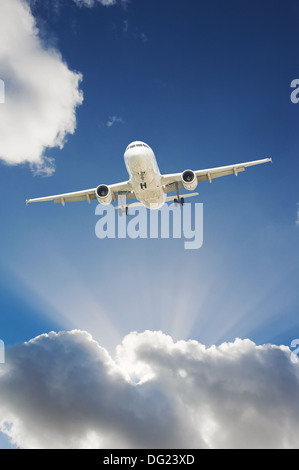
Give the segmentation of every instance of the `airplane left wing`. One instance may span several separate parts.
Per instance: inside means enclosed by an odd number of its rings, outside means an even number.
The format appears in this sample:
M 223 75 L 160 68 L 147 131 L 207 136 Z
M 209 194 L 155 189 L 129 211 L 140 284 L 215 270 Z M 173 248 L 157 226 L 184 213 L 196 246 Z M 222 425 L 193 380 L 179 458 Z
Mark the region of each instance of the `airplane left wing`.
M 34 202 L 53 201 L 56 203 L 60 203 L 64 206 L 66 202 L 87 201 L 90 203 L 91 200 L 97 199 L 96 194 L 96 187 L 91 189 L 83 190 L 74 192 L 66 193 L 56 195 L 37 198 L 31 199 L 26 200 L 26 204 Z M 135 194 L 129 181 L 108 185 L 107 185 L 111 192 L 113 202 L 117 199 L 119 195 L 125 195 L 126 198 L 130 199 L 135 198 Z
M 242 163 L 207 169 L 194 171 L 198 182 L 208 180 L 212 183 L 212 179 L 232 174 L 236 175 L 240 172 L 245 171 L 245 168 L 251 166 L 268 162 L 272 161 L 271 157 L 265 159 Z M 162 175 L 162 184 L 164 187 L 164 191 L 167 193 L 183 187 L 182 180 L 182 173 L 176 173 L 174 174 Z

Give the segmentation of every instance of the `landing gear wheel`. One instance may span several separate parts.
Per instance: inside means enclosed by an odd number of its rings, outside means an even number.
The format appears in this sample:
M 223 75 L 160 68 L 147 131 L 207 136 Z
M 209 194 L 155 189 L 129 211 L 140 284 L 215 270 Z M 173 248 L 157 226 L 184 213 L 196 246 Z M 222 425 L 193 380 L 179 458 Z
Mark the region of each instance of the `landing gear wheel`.
M 185 202 L 183 196 L 180 200 L 182 206 L 183 206 Z
M 129 208 L 127 207 L 126 206 L 125 210 L 127 217 L 129 214 Z
M 174 199 L 175 208 L 176 206 L 177 208 L 178 203 L 178 199 Z

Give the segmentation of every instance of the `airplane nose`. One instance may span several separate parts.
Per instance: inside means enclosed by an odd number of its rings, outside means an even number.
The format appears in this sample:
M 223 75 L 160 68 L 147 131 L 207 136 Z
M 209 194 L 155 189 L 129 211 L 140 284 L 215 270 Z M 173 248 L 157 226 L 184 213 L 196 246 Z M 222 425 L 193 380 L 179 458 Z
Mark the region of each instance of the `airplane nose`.
M 151 150 L 148 145 L 141 142 L 134 142 L 128 146 L 126 150 L 124 155 L 124 159 L 127 169 L 129 172 L 133 170 L 138 172 L 140 169 L 144 170 L 148 163 L 148 161 L 151 156 Z
M 125 154 L 125 161 L 131 165 L 133 165 L 138 164 L 141 160 L 142 162 L 144 153 L 143 155 L 141 152 L 134 148 L 135 149 L 129 149 Z
M 125 157 L 127 160 L 134 161 L 137 159 L 139 159 L 143 156 L 144 156 L 146 152 L 146 148 L 141 146 L 135 146 L 131 148 L 128 148 L 125 153 Z

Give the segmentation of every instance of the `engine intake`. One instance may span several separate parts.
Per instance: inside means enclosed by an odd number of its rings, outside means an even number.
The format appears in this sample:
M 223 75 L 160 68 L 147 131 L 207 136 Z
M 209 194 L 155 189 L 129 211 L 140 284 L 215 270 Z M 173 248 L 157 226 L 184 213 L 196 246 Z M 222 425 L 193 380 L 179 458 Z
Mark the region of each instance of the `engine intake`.
M 185 170 L 182 174 L 181 178 L 183 186 L 185 189 L 190 191 L 194 190 L 197 186 L 198 183 L 196 175 L 192 170 Z
M 98 201 L 102 204 L 106 205 L 110 204 L 112 200 L 112 196 L 110 188 L 106 185 L 99 185 L 96 190 L 96 196 Z

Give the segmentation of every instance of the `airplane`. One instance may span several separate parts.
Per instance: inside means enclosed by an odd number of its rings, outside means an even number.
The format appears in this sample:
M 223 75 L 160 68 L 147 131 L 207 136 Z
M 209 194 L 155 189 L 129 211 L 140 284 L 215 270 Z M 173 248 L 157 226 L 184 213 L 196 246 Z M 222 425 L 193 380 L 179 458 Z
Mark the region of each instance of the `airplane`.
M 161 175 L 154 152 L 147 144 L 141 141 L 134 141 L 127 146 L 124 155 L 124 162 L 129 175 L 129 180 L 124 182 L 109 185 L 101 184 L 95 188 L 85 190 L 26 200 L 26 204 L 34 202 L 49 201 L 54 201 L 54 203 L 60 203 L 64 206 L 66 202 L 79 201 L 85 201 L 98 200 L 100 204 L 108 205 L 118 199 L 121 205 L 115 207 L 121 214 L 125 211 L 128 216 L 128 208 L 132 206 L 143 205 L 148 208 L 153 209 L 159 209 L 165 204 L 163 203 L 174 200 L 175 205 L 179 204 L 184 205 L 186 197 L 190 197 L 198 195 L 198 193 L 193 193 L 180 195 L 178 191 L 182 188 L 189 191 L 194 191 L 200 181 L 208 180 L 211 183 L 213 179 L 232 174 L 236 175 L 247 167 L 273 161 L 269 158 L 242 163 L 194 171 L 189 169 L 179 173 Z M 126 204 L 126 199 L 137 199 L 138 202 Z M 173 191 L 177 192 L 175 196 L 166 196 Z

